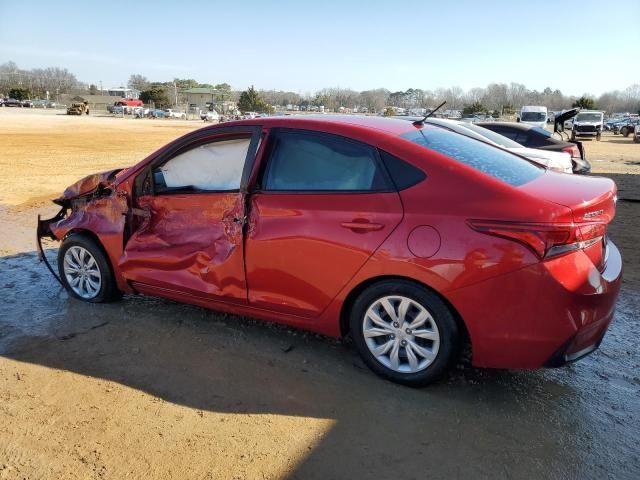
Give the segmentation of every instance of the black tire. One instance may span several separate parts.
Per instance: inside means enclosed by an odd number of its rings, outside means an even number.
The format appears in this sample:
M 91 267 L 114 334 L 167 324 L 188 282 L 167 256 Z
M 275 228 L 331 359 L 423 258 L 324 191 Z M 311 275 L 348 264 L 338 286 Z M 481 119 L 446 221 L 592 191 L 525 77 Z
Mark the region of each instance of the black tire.
M 380 376 L 394 382 L 412 387 L 422 387 L 430 384 L 442 377 L 455 363 L 458 359 L 460 350 L 461 338 L 459 328 L 453 313 L 446 303 L 435 293 L 415 283 L 405 280 L 384 280 L 367 287 L 356 299 L 351 310 L 349 323 L 350 331 L 359 354 L 367 366 Z M 370 306 L 385 296 L 399 296 L 406 297 L 416 302 L 428 310 L 437 327 L 440 337 L 438 350 L 435 358 L 425 369 L 412 373 L 405 373 L 394 370 L 382 364 L 373 354 L 367 345 L 363 331 L 363 324 L 365 320 L 365 315 Z
M 79 300 L 92 303 L 104 303 L 119 300 L 122 296 L 122 292 L 118 290 L 114 275 L 109 261 L 101 245 L 88 235 L 76 233 L 68 236 L 64 239 L 58 251 L 58 272 L 65 288 L 70 296 Z M 90 298 L 85 298 L 77 294 L 70 285 L 64 270 L 64 257 L 68 250 L 74 246 L 79 246 L 87 250 L 94 258 L 99 268 L 100 276 L 100 288 L 96 295 Z
M 627 127 L 623 127 L 620 132 L 625 138 L 629 136 L 629 129 Z
M 601 141 L 601 135 L 599 132 L 596 136 L 596 140 L 599 141 Z
M 571 141 L 575 141 L 576 137 L 575 131 L 572 131 L 571 137 Z

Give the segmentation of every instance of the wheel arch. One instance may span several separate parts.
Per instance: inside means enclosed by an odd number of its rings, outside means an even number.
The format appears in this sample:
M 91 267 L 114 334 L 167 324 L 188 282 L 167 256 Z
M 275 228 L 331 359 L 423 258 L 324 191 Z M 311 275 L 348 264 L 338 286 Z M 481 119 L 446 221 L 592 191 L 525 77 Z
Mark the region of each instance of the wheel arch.
M 389 280 L 401 280 L 410 282 L 435 294 L 449 307 L 460 330 L 463 344 L 461 345 L 463 354 L 468 350 L 471 354 L 472 348 L 469 332 L 461 315 L 449 300 L 439 292 L 428 285 L 412 278 L 400 275 L 383 275 L 366 279 L 356 286 L 349 292 L 341 306 L 340 315 L 340 332 L 343 337 L 349 334 L 349 313 L 357 297 L 367 288 L 379 282 Z
M 74 228 L 67 231 L 62 239 L 63 242 L 68 238 L 73 235 L 82 235 L 87 237 L 94 241 L 101 250 L 104 255 L 106 260 L 109 264 L 112 273 L 114 272 L 114 268 L 113 263 L 106 248 L 98 235 L 92 231 L 88 229 L 82 228 Z

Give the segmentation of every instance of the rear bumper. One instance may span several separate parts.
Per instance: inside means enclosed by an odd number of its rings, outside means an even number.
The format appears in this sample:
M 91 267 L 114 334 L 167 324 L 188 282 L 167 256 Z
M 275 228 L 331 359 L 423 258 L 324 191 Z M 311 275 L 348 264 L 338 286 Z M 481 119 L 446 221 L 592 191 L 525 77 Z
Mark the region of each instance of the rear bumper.
M 480 367 L 501 368 L 537 368 L 547 366 L 559 366 L 579 359 L 598 348 L 613 318 L 622 277 L 622 264 L 620 254 L 615 245 L 609 241 L 607 261 L 604 270 L 600 273 L 585 253 L 581 251 L 543 262 L 449 293 L 448 298 L 461 315 L 468 329 L 472 344 L 473 364 Z

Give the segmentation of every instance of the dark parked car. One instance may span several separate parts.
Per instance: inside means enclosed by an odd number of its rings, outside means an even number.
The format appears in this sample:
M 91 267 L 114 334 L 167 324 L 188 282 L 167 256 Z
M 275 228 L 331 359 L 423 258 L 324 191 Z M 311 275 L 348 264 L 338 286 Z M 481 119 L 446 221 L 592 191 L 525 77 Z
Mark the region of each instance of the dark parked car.
M 8 107 L 21 107 L 22 105 L 20 101 L 15 99 L 10 98 L 6 98 L 5 100 L 4 98 L 3 106 Z
M 626 137 L 633 134 L 636 125 L 640 124 L 640 119 L 636 118 L 634 119 L 630 119 L 624 122 L 619 123 L 615 125 L 614 124 L 613 133 L 622 135 Z
M 505 122 L 478 122 L 477 125 L 493 131 L 502 135 L 526 147 L 531 148 L 569 153 L 572 157 L 573 173 L 584 174 L 589 173 L 591 167 L 585 156 L 583 147 L 581 142 L 564 140 L 554 137 L 552 133 L 542 128 L 521 123 Z

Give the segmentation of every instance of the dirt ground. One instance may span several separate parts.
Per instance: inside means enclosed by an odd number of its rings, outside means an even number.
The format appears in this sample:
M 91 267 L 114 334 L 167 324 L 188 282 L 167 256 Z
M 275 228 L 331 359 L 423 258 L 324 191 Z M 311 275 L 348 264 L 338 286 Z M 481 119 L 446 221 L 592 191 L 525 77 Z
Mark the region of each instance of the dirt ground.
M 149 297 L 128 297 L 112 305 L 89 305 L 69 299 L 36 258 L 34 251 L 34 215 L 57 210 L 49 201 L 75 180 L 89 173 L 132 164 L 175 137 L 203 125 L 197 121 L 137 120 L 106 117 L 68 117 L 60 113 L 0 108 L 0 414 L 0 479 L 144 478 L 251 479 L 426 478 L 640 478 L 640 356 L 636 342 L 640 331 L 640 254 L 636 246 L 640 229 L 640 146 L 620 137 L 605 136 L 602 142 L 584 142 L 594 173 L 613 177 L 619 187 L 618 213 L 609 233 L 624 254 L 625 278 L 616 318 L 599 351 L 580 362 L 554 371 L 488 371 L 459 366 L 449 380 L 423 390 L 406 389 L 377 378 L 364 367 L 348 341 L 338 341 Z

